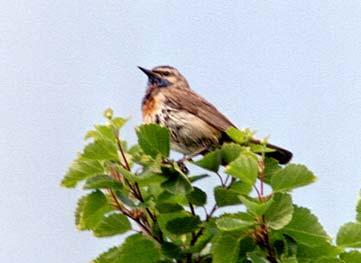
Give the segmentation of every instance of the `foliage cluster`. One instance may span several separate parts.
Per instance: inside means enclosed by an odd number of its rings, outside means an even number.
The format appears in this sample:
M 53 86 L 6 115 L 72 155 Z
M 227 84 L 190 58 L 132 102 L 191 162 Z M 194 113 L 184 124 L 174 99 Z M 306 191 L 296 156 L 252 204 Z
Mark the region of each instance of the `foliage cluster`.
M 196 161 L 188 161 L 193 165 L 201 167 L 205 173 L 194 175 L 177 162 L 169 159 L 170 149 L 169 134 L 167 129 L 153 124 L 137 127 L 138 144 L 131 147 L 119 136 L 119 131 L 127 121 L 122 118 L 114 117 L 112 110 L 106 110 L 106 124 L 96 126 L 86 134 L 86 139 L 90 141 L 72 164 L 61 183 L 64 187 L 73 188 L 82 183 L 83 189 L 89 192 L 78 200 L 75 216 L 75 224 L 78 229 L 91 231 L 97 237 L 107 237 L 127 234 L 125 241 L 110 249 L 92 261 L 96 263 L 128 263 L 135 259 L 139 263 L 166 262 L 212 262 L 216 263 L 267 262 L 281 262 L 286 263 L 307 262 L 328 263 L 339 262 L 352 263 L 361 262 L 361 214 L 361 200 L 358 204 L 356 220 L 341 226 L 335 242 L 329 237 L 313 213 L 309 209 L 293 204 L 291 191 L 315 182 L 315 175 L 305 165 L 291 164 L 282 167 L 274 159 L 266 158 L 267 147 L 249 143 L 252 133 L 248 130 L 242 131 L 230 128 L 227 132 L 234 142 L 225 144 Z M 201 189 L 202 179 L 209 176 L 219 176 L 219 184 L 212 189 Z M 234 213 L 219 213 L 219 208 L 234 206 Z

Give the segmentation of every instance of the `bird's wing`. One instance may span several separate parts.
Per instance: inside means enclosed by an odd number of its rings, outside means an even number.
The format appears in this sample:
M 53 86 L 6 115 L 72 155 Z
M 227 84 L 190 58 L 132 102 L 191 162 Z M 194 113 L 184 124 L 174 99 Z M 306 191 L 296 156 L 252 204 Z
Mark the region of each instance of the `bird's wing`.
M 223 132 L 231 127 L 237 127 L 233 124 L 221 113 L 210 103 L 191 90 L 167 89 L 163 91 L 169 103 L 171 103 L 173 107 L 189 112 L 201 119 L 211 126 Z M 289 162 L 292 157 L 292 153 L 289 151 L 280 147 L 270 144 L 265 145 L 270 148 L 276 150 L 273 152 L 267 153 L 266 156 L 274 158 L 279 161 L 280 164 L 285 164 Z M 256 144 L 260 144 L 260 141 L 256 139 L 252 139 L 251 142 Z
M 213 105 L 190 89 L 169 89 L 164 90 L 165 94 L 170 103 L 176 108 L 184 110 L 189 112 L 193 114 L 207 123 L 211 126 L 222 132 L 231 127 L 235 127 L 225 116 L 216 109 Z

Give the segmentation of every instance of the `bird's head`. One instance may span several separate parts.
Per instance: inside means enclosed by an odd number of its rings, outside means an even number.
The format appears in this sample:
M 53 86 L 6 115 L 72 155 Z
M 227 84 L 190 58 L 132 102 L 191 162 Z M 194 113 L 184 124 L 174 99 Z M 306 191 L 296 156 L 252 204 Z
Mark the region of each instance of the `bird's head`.
M 150 85 L 154 86 L 158 88 L 168 88 L 172 87 L 177 88 L 183 88 L 189 89 L 189 86 L 187 81 L 179 71 L 173 67 L 169 66 L 158 66 L 150 70 L 138 66 L 139 69 L 145 73 L 148 77 L 148 85 Z

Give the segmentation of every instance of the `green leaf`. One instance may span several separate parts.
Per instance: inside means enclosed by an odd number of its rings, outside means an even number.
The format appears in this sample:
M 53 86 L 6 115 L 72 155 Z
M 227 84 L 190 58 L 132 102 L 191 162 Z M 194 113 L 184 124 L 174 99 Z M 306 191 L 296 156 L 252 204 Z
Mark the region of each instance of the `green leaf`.
M 83 158 L 93 160 L 107 160 L 116 161 L 119 159 L 118 156 L 117 149 L 116 145 L 112 142 L 108 140 L 97 140 L 92 143 L 88 144 L 84 149 L 84 151 L 82 155 Z
M 140 126 L 137 130 L 138 142 L 141 147 L 145 153 L 155 158 L 159 153 L 164 157 L 168 157 L 170 150 L 169 133 L 168 129 L 155 124 L 147 124 Z
M 240 199 L 247 209 L 247 212 L 251 214 L 256 217 L 264 215 L 265 213 L 273 203 L 274 202 L 273 199 L 270 199 L 265 202 L 262 202 L 257 199 L 243 196 L 240 196 Z
M 182 255 L 182 251 L 180 247 L 173 243 L 169 242 L 164 242 L 162 245 L 162 253 L 166 256 L 170 258 L 172 258 L 179 259 Z
M 128 154 L 130 154 L 132 158 L 133 159 L 137 159 L 142 158 L 144 154 L 144 153 L 141 147 L 137 144 L 133 145 L 128 149 Z M 148 155 L 143 157 L 147 157 L 149 159 L 151 159 Z
M 78 200 L 77 205 L 75 212 L 75 223 L 76 227 L 80 230 L 86 230 L 86 229 L 82 221 L 83 221 L 82 216 L 83 218 L 83 214 L 85 203 L 86 205 L 87 200 L 89 197 L 89 195 L 85 195 L 87 196 L 83 196 Z
M 237 143 L 242 144 L 248 143 L 251 138 L 252 138 L 254 134 L 251 130 L 247 129 L 241 131 L 236 128 L 232 127 L 230 127 L 225 131 L 228 136 L 234 141 Z
M 115 190 L 115 194 L 120 201 L 124 204 L 128 206 L 133 208 L 137 207 L 137 203 L 136 205 L 135 200 L 133 200 L 129 197 L 129 193 L 125 190 L 127 189 L 122 189 L 124 190 Z
M 288 194 L 277 193 L 272 197 L 273 201 L 272 203 L 265 213 L 266 223 L 270 228 L 277 230 L 281 229 L 291 221 L 293 212 L 292 197 Z
M 211 171 L 216 172 L 219 170 L 219 167 L 221 164 L 222 157 L 221 152 L 220 150 L 216 150 L 206 154 L 203 158 L 193 163 L 196 164 L 198 166 Z
M 76 210 L 75 218 L 77 229 L 82 230 L 93 229 L 102 221 L 104 214 L 112 210 L 111 206 L 109 205 L 105 196 L 101 191 L 95 191 L 80 199 L 78 203 L 78 206 Z
M 114 117 L 116 118 L 112 118 L 111 123 L 114 128 L 118 129 L 122 128 L 127 121 L 128 120 L 120 117 Z
M 291 222 L 282 229 L 282 232 L 290 236 L 298 242 L 298 243 L 313 247 L 321 246 L 329 243 L 330 238 L 326 233 L 322 226 L 318 221 L 317 217 L 312 214 L 309 209 L 296 206 L 294 206 L 294 210 L 293 215 Z
M 289 191 L 296 188 L 307 185 L 315 181 L 316 179 L 312 172 L 308 170 L 306 166 L 302 165 L 292 164 L 288 164 L 285 168 L 280 170 L 273 175 L 271 181 L 271 185 L 274 191 L 283 192 Z
M 158 196 L 158 197 L 156 200 L 157 203 L 164 203 L 162 202 L 169 203 L 175 203 L 183 205 L 188 205 L 188 201 L 185 196 L 186 195 L 180 194 L 182 195 L 177 195 L 166 190 L 163 190 Z
M 198 229 L 199 226 L 201 222 L 198 216 L 197 217 L 193 216 L 185 216 L 183 217 L 179 217 L 169 221 L 166 225 L 167 230 L 171 233 L 179 235 L 179 234 L 183 234 L 191 232 L 197 229 Z
M 256 246 L 255 242 L 249 235 L 244 238 L 240 240 L 240 254 L 239 252 L 240 257 L 245 261 L 239 261 L 242 262 L 247 262 L 246 259 L 248 253 L 255 250 Z
M 221 151 L 223 163 L 229 164 L 231 162 L 238 158 L 242 151 L 242 146 L 238 145 L 240 144 L 232 143 L 224 143 L 222 146 Z
M 120 166 L 120 165 L 115 168 L 119 171 L 120 175 L 124 177 L 131 182 L 137 182 L 139 178 L 130 171 L 129 171 L 122 166 Z
M 231 191 L 232 191 L 239 194 L 237 195 L 248 195 L 252 190 L 252 188 L 253 186 L 240 181 L 237 181 L 233 183 L 229 189 Z
M 209 175 L 207 174 L 200 174 L 202 175 L 190 176 L 188 177 L 190 182 L 192 182 L 192 183 L 205 178 L 209 177 Z
M 147 173 L 145 174 L 140 174 L 137 178 L 136 182 L 138 182 L 140 186 L 161 185 L 159 184 L 163 183 L 165 180 L 166 182 L 166 178 L 163 175 L 159 174 L 151 173 Z
M 203 224 L 204 229 L 201 236 L 197 239 L 196 243 L 190 248 L 192 253 L 198 253 L 202 251 L 203 249 L 207 249 L 207 246 L 216 233 L 218 233 L 218 230 L 214 222 L 214 220 L 211 220 Z
M 282 240 L 277 240 L 273 242 L 273 245 L 276 251 L 276 254 L 281 255 L 283 259 L 291 259 L 296 257 L 297 253 L 297 242 L 291 237 L 287 235 L 282 235 Z M 275 238 L 274 235 L 275 234 L 277 235 L 278 233 L 271 233 L 271 238 Z
M 320 246 L 314 246 L 312 247 L 308 246 L 298 243 L 297 246 L 297 258 L 298 258 L 300 262 L 312 262 L 319 258 L 325 258 L 336 257 L 341 251 L 337 248 L 333 246 L 329 243 L 325 243 Z
M 297 263 L 299 262 L 296 257 L 289 257 L 285 258 L 281 258 L 283 259 L 279 262 L 284 263 Z
M 95 140 L 109 140 L 109 141 L 114 143 L 115 141 L 115 134 L 112 126 L 108 125 L 95 125 L 95 129 L 90 131 L 86 134 L 85 139 L 92 138 Z
M 215 263 L 237 263 L 238 261 L 240 249 L 240 245 L 239 243 L 242 238 L 242 236 L 237 233 L 236 234 L 231 232 L 223 232 L 220 234 L 213 240 L 212 245 L 211 253 L 212 255 L 212 262 Z
M 140 186 L 144 185 L 148 186 L 152 184 L 159 184 L 166 180 L 166 176 L 165 176 L 161 174 L 153 173 L 151 168 L 147 169 L 140 174 L 135 174 L 121 166 L 117 166 L 117 170 L 118 170 L 121 176 L 123 176 L 129 181 L 133 183 L 137 182 Z
M 344 261 L 337 258 L 336 258 L 322 257 L 324 258 L 320 258 L 315 261 L 315 263 L 345 263 Z
M 92 177 L 87 180 L 83 188 L 86 189 L 122 189 L 122 184 L 118 181 L 107 175 L 98 175 L 93 177 Z
M 266 157 L 264 161 L 264 168 L 265 166 L 264 173 L 264 179 L 265 183 L 269 184 L 271 183 L 271 179 L 274 174 L 278 171 L 282 169 L 283 168 L 279 165 L 278 161 L 272 158 L 270 158 Z
M 359 197 L 356 209 L 357 214 L 356 216 L 356 220 L 361 223 L 361 191 L 359 194 Z
M 183 210 L 181 211 L 180 211 L 169 213 L 161 213 L 157 216 L 157 220 L 160 228 L 162 232 L 173 240 L 178 240 L 180 236 L 176 235 L 172 235 L 174 234 L 169 231 L 168 232 L 167 226 L 169 222 L 177 218 L 189 217 L 190 215 L 190 213 Z
M 189 202 L 197 206 L 202 206 L 206 204 L 207 198 L 207 194 L 199 188 L 195 187 L 194 187 L 192 191 L 188 193 L 187 194 L 186 196 Z
M 251 143 L 250 146 L 252 152 L 256 153 L 261 155 L 263 153 L 267 153 L 274 152 L 275 150 L 271 148 L 269 148 L 265 145 L 267 144 L 261 143 Z
M 253 157 L 242 154 L 237 159 L 232 162 L 226 167 L 225 172 L 236 178 L 239 178 L 241 182 L 243 182 L 249 185 L 253 185 L 256 181 L 258 173 L 258 166 L 257 162 Z
M 128 219 L 125 215 L 119 214 L 115 214 L 115 213 L 108 216 L 104 217 L 100 223 L 93 229 L 93 232 L 96 237 L 106 237 L 124 233 L 131 229 L 131 227 L 130 223 Z
M 112 248 L 98 256 L 95 260 L 92 260 L 92 263 L 117 263 L 117 260 L 119 256 L 119 247 L 114 247 Z
M 240 193 L 237 192 L 229 189 L 224 188 L 220 186 L 218 186 L 214 188 L 214 195 L 217 206 L 220 207 L 239 204 L 241 203 L 241 201 L 239 197 Z
M 254 252 L 247 253 L 248 258 L 250 259 L 252 263 L 269 263 L 269 262 L 266 258 L 266 256 L 264 252 L 260 251 L 252 251 Z
M 340 228 L 338 232 L 336 241 L 337 245 L 344 247 L 355 248 L 361 248 L 361 223 L 349 223 L 345 224 Z
M 162 187 L 172 193 L 177 194 L 185 194 L 189 192 L 193 189 L 191 184 L 187 178 L 183 175 L 180 173 L 172 171 L 171 173 L 167 175 L 168 179 L 160 185 L 162 186 Z
M 361 252 L 359 251 L 351 251 L 343 253 L 340 256 L 341 259 L 345 261 L 345 263 L 360 263 L 361 261 Z
M 243 220 L 239 218 L 229 217 L 226 216 L 219 218 L 216 222 L 217 227 L 221 230 L 224 231 L 233 231 L 237 230 L 239 231 L 243 231 L 250 228 L 250 227 L 254 225 L 254 223 L 249 221 Z
M 140 234 L 136 234 L 128 237 L 125 241 L 122 246 L 111 249 L 105 253 L 99 256 L 93 263 L 126 263 L 133 262 L 135 259 L 137 263 L 156 263 L 161 257 L 161 251 L 157 244 L 153 241 Z
M 111 120 L 113 117 L 114 112 L 112 108 L 111 109 L 110 107 L 106 109 L 103 113 L 103 115 L 106 119 Z
M 71 166 L 63 179 L 61 183 L 62 186 L 69 188 L 76 187 L 77 183 L 85 179 L 90 177 L 101 173 L 104 171 L 103 167 L 99 161 L 95 160 L 86 160 L 78 158 L 80 159 L 74 160 Z
M 183 207 L 180 205 L 175 203 L 167 202 L 158 202 L 156 205 L 156 209 L 161 213 L 171 213 L 183 210 Z

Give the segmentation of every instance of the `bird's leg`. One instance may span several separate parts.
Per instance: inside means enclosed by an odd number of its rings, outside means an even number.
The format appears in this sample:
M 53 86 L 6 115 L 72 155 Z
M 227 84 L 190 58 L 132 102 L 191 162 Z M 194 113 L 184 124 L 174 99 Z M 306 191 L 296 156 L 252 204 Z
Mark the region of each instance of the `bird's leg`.
M 179 162 L 183 162 L 183 163 L 187 161 L 192 161 L 192 158 L 200 154 L 201 154 L 205 153 L 209 151 L 209 148 L 207 147 L 202 147 L 201 149 L 193 153 L 188 155 L 184 154 L 183 156 L 184 157 L 180 159 Z
M 209 151 L 209 148 L 207 147 L 202 147 L 201 149 L 189 155 L 184 154 L 182 158 L 181 159 L 177 161 L 177 163 L 181 169 L 186 175 L 187 173 L 188 175 L 189 171 L 185 164 L 186 161 L 192 161 L 192 158 L 200 154 L 201 154 L 205 153 Z
M 183 173 L 187 174 L 189 173 L 189 169 L 186 167 L 185 162 L 186 160 L 187 162 L 187 157 L 185 154 L 182 159 L 181 157 L 181 159 L 177 161 L 177 163 L 179 167 Z

